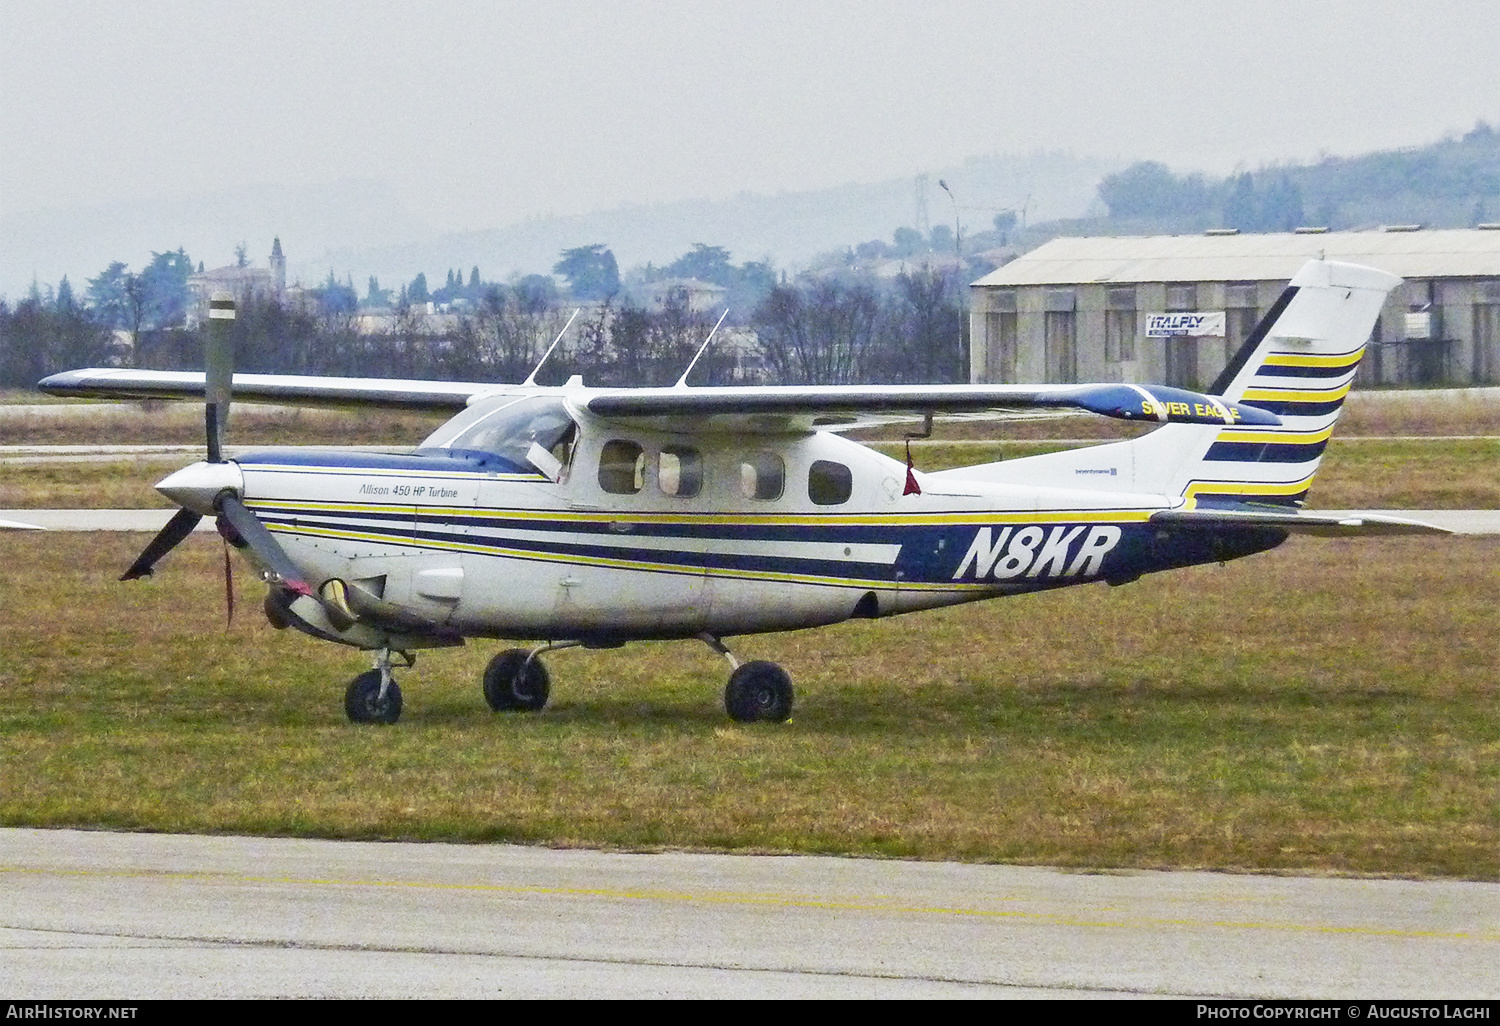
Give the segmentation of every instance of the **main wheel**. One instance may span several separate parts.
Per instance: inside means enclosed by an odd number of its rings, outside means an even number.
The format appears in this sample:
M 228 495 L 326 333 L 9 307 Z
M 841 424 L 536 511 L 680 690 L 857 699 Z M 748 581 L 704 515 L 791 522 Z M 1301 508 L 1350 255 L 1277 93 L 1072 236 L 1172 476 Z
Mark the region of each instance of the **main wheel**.
M 494 711 L 540 711 L 546 704 L 550 691 L 550 679 L 547 671 L 539 659 L 533 658 L 528 662 L 528 652 L 523 649 L 511 649 L 498 654 L 489 663 L 483 676 L 483 690 L 486 701 Z
M 724 693 L 725 708 L 730 717 L 739 722 L 751 722 L 759 720 L 782 722 L 790 718 L 794 699 L 793 688 L 789 675 L 777 664 L 766 661 L 751 661 L 742 665 L 732 673 Z
M 376 723 L 393 724 L 399 719 L 402 708 L 402 697 L 400 687 L 392 680 L 383 700 L 379 698 L 381 683 L 381 672 L 377 669 L 372 669 L 354 678 L 346 691 L 345 702 L 346 713 L 350 721 L 356 723 Z

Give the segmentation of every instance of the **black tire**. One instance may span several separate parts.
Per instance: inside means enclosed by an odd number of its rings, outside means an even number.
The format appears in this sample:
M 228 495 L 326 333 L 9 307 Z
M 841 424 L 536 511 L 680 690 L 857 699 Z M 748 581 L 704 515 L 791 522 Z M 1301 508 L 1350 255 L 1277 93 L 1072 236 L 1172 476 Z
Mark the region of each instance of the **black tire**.
M 535 658 L 527 662 L 528 652 L 523 649 L 511 649 L 497 654 L 489 663 L 483 676 L 483 690 L 486 701 L 494 711 L 513 711 L 536 712 L 545 707 L 550 693 L 550 676 L 540 660 Z
M 376 668 L 356 676 L 346 691 L 345 702 L 346 713 L 350 722 L 393 724 L 399 719 L 402 709 L 402 695 L 399 686 L 392 680 L 383 701 L 378 698 L 381 684 L 381 672 Z
M 794 697 L 790 676 L 777 664 L 767 661 L 751 661 L 742 665 L 733 672 L 725 689 L 724 700 L 727 713 L 734 720 L 740 722 L 768 721 L 783 722 L 791 717 Z

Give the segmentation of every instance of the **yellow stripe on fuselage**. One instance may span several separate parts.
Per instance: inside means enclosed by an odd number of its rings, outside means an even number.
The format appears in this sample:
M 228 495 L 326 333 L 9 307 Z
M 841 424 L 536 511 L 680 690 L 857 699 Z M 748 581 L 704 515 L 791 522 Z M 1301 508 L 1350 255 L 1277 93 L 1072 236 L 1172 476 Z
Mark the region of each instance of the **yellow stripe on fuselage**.
M 441 541 L 301 525 L 267 524 L 268 529 L 277 534 L 328 538 L 460 552 L 531 561 L 690 576 L 706 576 L 856 588 L 950 592 L 992 591 L 995 586 L 981 583 L 891 581 L 875 578 L 838 577 L 780 572 L 678 565 L 611 557 L 590 557 L 533 550 L 509 549 L 502 546 L 453 541 Z
M 628 510 L 568 511 L 517 508 L 495 509 L 401 505 L 397 506 L 267 499 L 257 497 L 247 500 L 247 505 L 256 512 L 291 515 L 301 512 L 330 515 L 390 514 L 415 516 L 432 521 L 461 518 L 506 521 L 569 523 L 637 523 L 697 525 L 770 526 L 911 526 L 971 523 L 978 525 L 1000 523 L 1056 523 L 1143 522 L 1159 508 L 1043 511 L 976 511 L 918 514 L 815 514 L 793 515 L 759 514 L 666 513 Z

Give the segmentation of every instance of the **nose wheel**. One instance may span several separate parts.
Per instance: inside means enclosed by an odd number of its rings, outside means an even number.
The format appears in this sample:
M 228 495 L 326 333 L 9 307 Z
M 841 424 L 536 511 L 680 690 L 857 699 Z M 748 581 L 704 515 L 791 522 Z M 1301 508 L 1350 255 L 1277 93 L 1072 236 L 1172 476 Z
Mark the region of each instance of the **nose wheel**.
M 354 723 L 370 723 L 393 724 L 399 719 L 402 708 L 401 689 L 394 679 L 391 667 L 392 651 L 383 648 L 376 656 L 376 667 L 354 678 L 346 690 L 345 709 L 348 719 Z M 405 659 L 407 669 L 414 665 L 415 659 L 410 653 L 401 653 Z
M 402 695 L 399 686 L 392 680 L 382 693 L 380 670 L 373 669 L 358 675 L 350 684 L 345 695 L 345 708 L 348 719 L 354 723 L 370 723 L 393 724 L 399 719 L 402 707 Z

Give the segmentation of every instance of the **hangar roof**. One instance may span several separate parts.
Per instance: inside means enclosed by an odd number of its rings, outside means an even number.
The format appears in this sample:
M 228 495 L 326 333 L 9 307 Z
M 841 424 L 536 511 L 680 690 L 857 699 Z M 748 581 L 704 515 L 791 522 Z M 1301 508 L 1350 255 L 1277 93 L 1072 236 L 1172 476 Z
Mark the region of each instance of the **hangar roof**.
M 1372 266 L 1408 278 L 1475 277 L 1500 276 L 1500 229 L 1454 229 L 1450 230 L 1383 230 L 1348 232 L 1225 234 L 1184 236 L 1056 238 L 973 283 L 977 286 L 1052 285 L 1110 283 L 1290 280 L 1303 263 L 1322 254 L 1331 259 Z

